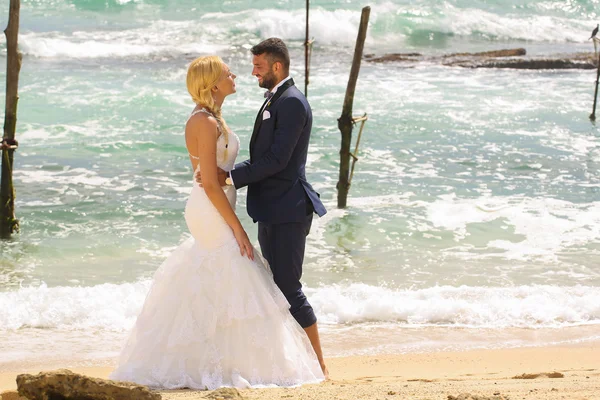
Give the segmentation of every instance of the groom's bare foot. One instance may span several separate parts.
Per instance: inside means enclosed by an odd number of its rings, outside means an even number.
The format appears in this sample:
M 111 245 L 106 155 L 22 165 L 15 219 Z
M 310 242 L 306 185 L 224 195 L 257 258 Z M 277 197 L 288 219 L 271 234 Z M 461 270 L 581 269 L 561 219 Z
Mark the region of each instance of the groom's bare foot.
M 328 369 L 324 362 L 320 362 L 320 365 L 324 376 L 326 381 L 330 380 L 329 373 Z
M 324 360 L 322 352 L 318 330 L 317 323 L 316 323 L 304 329 L 309 339 L 314 350 L 325 378 L 325 380 L 329 380 L 329 372 Z

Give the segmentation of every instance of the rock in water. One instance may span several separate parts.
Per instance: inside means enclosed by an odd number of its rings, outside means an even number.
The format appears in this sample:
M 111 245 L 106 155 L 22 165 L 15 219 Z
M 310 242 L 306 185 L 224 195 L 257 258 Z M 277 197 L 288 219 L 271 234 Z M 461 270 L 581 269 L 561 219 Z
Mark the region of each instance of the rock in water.
M 56 371 L 42 372 L 37 375 L 22 374 L 17 376 L 18 393 L 30 400 L 146 400 L 161 400 L 160 394 L 151 392 L 147 387 L 132 383 L 93 378 L 74 373 L 68 370 L 61 369 Z
M 518 48 L 514 49 L 505 49 L 473 53 L 466 52 L 460 53 L 455 53 L 444 56 L 445 57 L 489 57 L 493 58 L 522 56 L 526 55 L 526 49 L 522 48 Z

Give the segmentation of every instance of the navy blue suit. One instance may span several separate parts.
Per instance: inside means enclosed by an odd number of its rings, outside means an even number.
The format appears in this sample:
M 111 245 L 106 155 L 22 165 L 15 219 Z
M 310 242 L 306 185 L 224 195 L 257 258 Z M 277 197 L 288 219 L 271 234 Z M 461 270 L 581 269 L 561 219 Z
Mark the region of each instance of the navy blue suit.
M 248 186 L 247 201 L 247 211 L 254 221 L 259 223 L 259 240 L 262 253 L 269 263 L 276 283 L 288 300 L 291 306 L 290 311 L 302 327 L 308 327 L 317 321 L 312 309 L 301 289 L 300 283 L 306 238 L 310 229 L 313 213 L 323 216 L 326 211 L 317 193 L 308 182 L 305 175 L 305 168 L 312 124 L 312 112 L 306 98 L 294 85 L 293 79 L 289 79 L 277 91 L 271 99 L 266 100 L 263 110 L 257 116 L 250 144 L 250 160 L 237 164 L 230 174 L 236 188 Z

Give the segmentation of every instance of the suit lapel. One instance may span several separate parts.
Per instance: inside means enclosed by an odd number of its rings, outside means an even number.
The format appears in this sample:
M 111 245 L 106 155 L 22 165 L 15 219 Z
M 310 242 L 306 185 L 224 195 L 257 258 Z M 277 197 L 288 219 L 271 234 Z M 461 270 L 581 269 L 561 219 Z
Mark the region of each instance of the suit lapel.
M 262 122 L 262 113 L 260 110 L 262 110 L 271 99 L 266 99 L 260 109 L 259 112 L 256 117 L 254 126 L 253 130 L 253 134 L 251 142 L 254 140 L 254 137 L 258 130 Z
M 267 99 L 263 104 L 260 109 L 255 121 L 253 132 L 250 143 L 250 158 L 252 162 L 252 150 L 257 139 L 259 130 L 262 123 L 262 117 L 264 110 L 268 110 L 272 104 L 274 104 L 283 93 L 290 87 L 294 85 L 294 81 L 291 78 L 278 88 L 276 92 L 271 99 Z

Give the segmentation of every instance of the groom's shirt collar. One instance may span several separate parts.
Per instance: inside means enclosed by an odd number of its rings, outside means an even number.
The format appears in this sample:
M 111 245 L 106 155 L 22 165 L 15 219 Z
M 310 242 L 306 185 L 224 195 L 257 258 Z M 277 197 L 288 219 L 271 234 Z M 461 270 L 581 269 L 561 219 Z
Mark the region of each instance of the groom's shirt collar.
M 285 78 L 274 87 L 271 91 L 274 95 L 277 92 L 278 88 L 282 86 L 285 82 L 291 79 L 291 75 L 290 77 L 289 75 Z
M 291 79 L 291 76 L 288 76 L 285 78 L 280 82 L 270 91 L 273 95 L 277 92 L 278 88 L 282 86 L 285 82 Z M 260 112 L 262 113 L 265 110 L 269 103 L 269 101 L 265 101 L 265 102 Z

